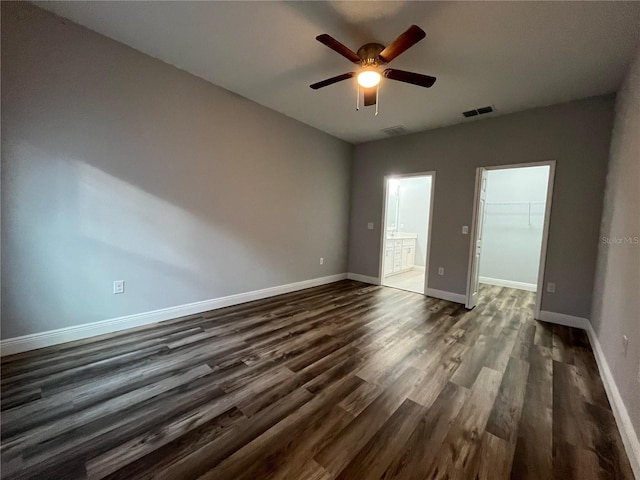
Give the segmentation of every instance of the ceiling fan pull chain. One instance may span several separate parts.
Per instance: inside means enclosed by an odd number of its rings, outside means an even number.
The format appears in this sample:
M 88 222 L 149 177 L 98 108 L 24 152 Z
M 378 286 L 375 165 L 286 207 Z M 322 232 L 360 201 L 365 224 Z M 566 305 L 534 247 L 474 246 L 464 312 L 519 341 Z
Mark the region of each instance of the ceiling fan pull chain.
M 356 111 L 359 111 L 359 103 L 360 87 L 359 83 L 356 82 L 357 86 L 356 104 Z
M 378 116 L 379 110 L 378 112 L 379 106 L 379 95 L 380 85 L 379 83 L 376 89 L 376 105 L 375 116 Z

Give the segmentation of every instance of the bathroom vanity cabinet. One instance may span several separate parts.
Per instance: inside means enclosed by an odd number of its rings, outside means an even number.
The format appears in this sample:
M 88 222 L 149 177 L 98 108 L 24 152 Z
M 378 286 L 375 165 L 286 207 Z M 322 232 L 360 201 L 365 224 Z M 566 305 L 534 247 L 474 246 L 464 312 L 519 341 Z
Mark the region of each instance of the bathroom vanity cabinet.
M 413 234 L 398 234 L 386 237 L 385 248 L 384 267 L 385 277 L 405 272 L 411 270 L 415 263 L 415 252 L 417 235 Z

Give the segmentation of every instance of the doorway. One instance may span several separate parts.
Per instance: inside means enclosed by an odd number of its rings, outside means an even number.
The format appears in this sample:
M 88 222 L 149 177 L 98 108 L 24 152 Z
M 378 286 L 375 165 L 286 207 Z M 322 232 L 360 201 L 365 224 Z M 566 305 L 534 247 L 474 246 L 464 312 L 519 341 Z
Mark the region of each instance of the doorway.
M 476 187 L 466 307 L 473 308 L 482 297 L 481 290 L 493 287 L 511 288 L 534 293 L 535 301 L 535 316 L 539 315 L 543 284 L 548 230 L 555 162 L 550 162 L 478 168 L 477 172 Z
M 385 177 L 385 198 L 383 220 L 380 276 L 382 285 L 423 294 L 426 290 L 431 222 L 431 216 L 435 174 L 431 172 L 422 174 Z

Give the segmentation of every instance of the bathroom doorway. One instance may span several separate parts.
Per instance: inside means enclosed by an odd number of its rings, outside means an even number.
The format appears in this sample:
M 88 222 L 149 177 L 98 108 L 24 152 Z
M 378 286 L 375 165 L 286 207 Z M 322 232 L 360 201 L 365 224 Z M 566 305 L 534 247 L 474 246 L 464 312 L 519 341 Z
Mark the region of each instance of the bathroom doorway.
M 382 241 L 382 252 L 380 276 L 382 285 L 422 294 L 426 291 L 431 223 L 431 218 L 435 173 L 431 172 L 412 175 L 392 176 L 385 177 L 385 196 Z

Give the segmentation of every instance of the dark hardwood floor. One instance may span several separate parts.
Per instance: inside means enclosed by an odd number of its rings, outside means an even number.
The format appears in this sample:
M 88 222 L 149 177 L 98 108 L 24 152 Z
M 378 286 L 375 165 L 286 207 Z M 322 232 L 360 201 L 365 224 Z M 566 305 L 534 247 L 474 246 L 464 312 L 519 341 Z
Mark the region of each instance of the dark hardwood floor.
M 483 288 L 479 306 L 469 312 L 460 305 L 400 290 L 345 281 L 114 334 L 7 357 L 2 359 L 2 478 L 101 479 L 288 479 L 292 480 L 367 479 L 580 479 L 634 479 L 585 332 L 533 321 L 533 294 L 494 286 Z

